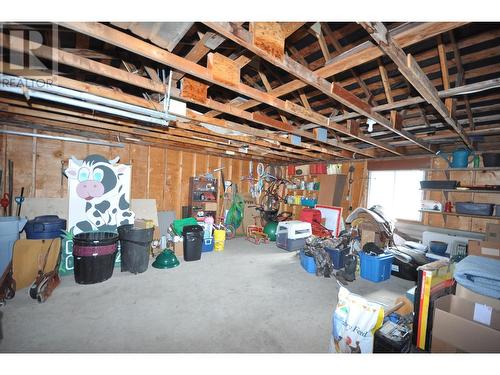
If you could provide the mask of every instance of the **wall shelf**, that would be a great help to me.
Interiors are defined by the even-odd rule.
[[[500,171],[500,167],[481,167],[479,168],[435,168],[423,169],[424,171],[437,172],[444,172],[465,171]]]
[[[495,194],[499,194],[500,190],[476,190],[470,189],[466,190],[454,189],[438,189],[428,188],[420,189],[420,190],[425,191],[440,191],[447,192],[466,193],[478,193]]]
[[[500,220],[500,216],[488,216],[478,215],[462,214],[450,212],[431,211],[429,210],[418,210],[423,213],[434,214],[439,214],[445,216],[451,216],[468,217],[481,219],[494,220]]]

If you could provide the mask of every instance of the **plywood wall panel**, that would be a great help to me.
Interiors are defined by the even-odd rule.
[[[62,174],[62,168],[61,161],[63,161],[64,153],[63,141],[38,138],[36,141],[36,150],[35,197],[42,197],[55,198],[62,197],[64,192],[64,185],[67,185],[66,178]]]
[[[194,162],[195,160],[193,153],[186,152],[182,151],[182,164],[181,187],[181,201],[180,199],[181,206],[187,206],[189,198],[189,181],[190,177],[194,176],[195,170]]]
[[[180,151],[168,149],[167,152],[167,160],[166,183],[165,194],[167,198],[165,206],[165,210],[175,210],[177,218],[181,218],[181,189],[182,161],[183,153]]]
[[[22,187],[24,187],[24,196],[33,198],[35,190],[33,183],[34,170],[33,167],[33,158],[35,153],[33,149],[33,145],[34,139],[30,137],[16,136],[9,136],[7,142],[7,160],[12,160],[14,164],[13,183],[13,195],[15,196],[19,195]],[[16,205],[13,203],[13,212],[14,212]],[[8,178],[7,173],[2,178]]]
[[[9,158],[14,160],[15,195],[19,194],[20,187],[25,186],[25,196],[32,196],[36,192],[36,197],[67,197],[67,180],[64,176],[62,188],[61,185],[61,161],[65,162],[63,167],[67,168],[67,161],[73,156],[80,160],[93,153],[102,155],[110,160],[120,155],[120,162],[132,165],[132,198],[152,198],[157,200],[157,209],[175,211],[177,217],[181,218],[181,207],[188,204],[188,196],[189,178],[223,166],[226,178],[236,181],[241,189],[240,179],[241,173],[248,174],[246,165],[242,161],[199,153],[195,154],[191,152],[133,144],[125,144],[125,148],[120,148],[44,139],[34,139],[29,137],[11,136],[0,135],[0,168],[5,169],[4,165]],[[21,130],[14,127],[4,127],[10,130]]]
[[[165,176],[165,171],[164,164],[166,149],[154,147],[150,147],[149,154],[149,188],[148,197],[151,199],[156,199],[157,210],[159,211],[164,210],[164,199],[163,195]]]
[[[131,145],[130,152],[130,159],[132,167],[131,195],[133,199],[143,199],[148,198],[148,177],[149,147],[135,144]]]

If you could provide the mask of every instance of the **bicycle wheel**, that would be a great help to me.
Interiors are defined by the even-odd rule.
[[[267,165],[265,169],[265,177],[266,182],[270,183],[276,179],[275,176],[276,174],[275,169],[277,169],[273,166],[271,165]]]
[[[256,170],[257,174],[257,175],[259,178],[263,176],[265,173],[265,168],[263,163],[258,163],[257,166]]]
[[[226,239],[230,240],[234,238],[236,235],[236,230],[233,224],[227,224],[225,229],[226,233]]]

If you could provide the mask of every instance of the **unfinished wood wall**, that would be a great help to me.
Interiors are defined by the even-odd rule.
[[[120,162],[132,165],[132,198],[141,199],[156,199],[157,211],[172,210],[176,212],[176,217],[181,217],[182,206],[188,204],[189,177],[201,174],[223,166],[225,179],[237,183],[240,191],[247,192],[249,187],[247,182],[241,182],[240,177],[249,173],[249,161],[208,155],[164,148],[133,144],[125,144],[125,148],[82,144],[73,142],[0,134],[0,167],[4,172],[1,189],[3,194],[6,187],[7,160],[14,160],[14,195],[20,195],[21,186],[25,188],[25,197],[67,197],[67,179],[61,176],[61,169],[67,167],[67,161],[72,156],[81,159],[90,154],[100,154],[110,159],[120,155]],[[12,127],[3,127],[3,129],[25,132],[37,132],[30,129],[23,129]],[[39,134],[58,135],[51,133],[38,131]]]

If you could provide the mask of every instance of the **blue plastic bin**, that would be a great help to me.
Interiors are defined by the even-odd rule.
[[[49,239],[61,237],[62,233],[61,231],[66,229],[66,220],[60,218],[56,215],[46,215],[42,216],[38,216],[33,219],[28,221],[24,229],[26,233],[26,239]]]
[[[303,268],[309,273],[315,273],[316,271],[316,266],[315,262],[314,257],[308,256],[305,254],[303,250],[301,250],[300,253],[300,261]]]
[[[391,274],[391,269],[392,263],[394,256],[391,254],[383,254],[376,256],[368,255],[363,252],[359,253],[360,261],[360,273],[361,277],[367,280],[374,282],[380,282],[389,279]]]
[[[331,259],[333,264],[334,269],[340,269],[344,267],[345,256],[349,253],[349,249],[347,249],[341,250],[337,248],[333,249],[329,248],[325,248],[325,249],[330,256]]]
[[[213,237],[211,238],[207,238],[203,239],[202,248],[202,252],[210,252],[214,250],[214,241]]]

